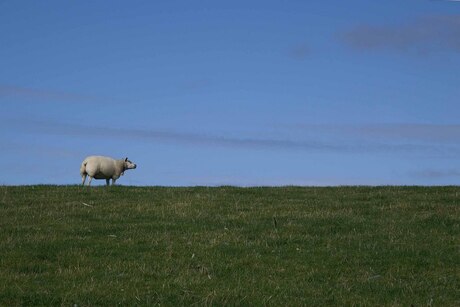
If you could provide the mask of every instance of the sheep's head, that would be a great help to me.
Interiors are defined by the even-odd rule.
[[[137,165],[131,161],[126,157],[124,160],[124,170],[131,169],[136,169]]]

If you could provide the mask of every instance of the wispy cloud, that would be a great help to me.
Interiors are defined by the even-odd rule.
[[[26,100],[32,102],[80,102],[78,103],[87,102],[100,102],[123,103],[128,102],[118,98],[115,98],[81,94],[63,91],[48,89],[43,89],[24,87],[4,84],[0,84],[0,98],[13,98],[16,102],[19,100]]]
[[[2,122],[9,122],[9,125],[17,125],[18,129],[49,134],[92,137],[125,138],[133,139],[133,138],[150,141],[156,141],[171,142],[200,145],[221,146],[244,148],[262,149],[266,148],[277,149],[286,149],[317,150],[338,150],[343,149],[342,147],[316,142],[302,142],[285,139],[271,139],[239,138],[206,134],[183,132],[168,130],[142,129],[126,128],[102,127],[63,123],[53,121],[31,120],[16,120],[6,119]]]
[[[309,45],[305,43],[303,43],[292,47],[289,51],[289,56],[293,59],[298,60],[302,60],[308,57],[311,53],[311,49]]]
[[[460,141],[460,125],[425,124],[370,124],[366,125],[351,125],[347,127],[341,127],[342,131],[346,133],[363,136],[377,138],[384,138],[394,140],[406,140],[441,143],[456,143]]]
[[[458,144],[460,141],[460,125],[456,124],[449,125],[439,124],[416,124],[408,123],[380,124],[321,124],[317,125],[311,124],[285,125],[284,129],[294,129],[311,133],[317,133],[333,135],[344,137],[349,137],[361,139],[365,138],[369,139],[395,141],[409,141]]]
[[[210,86],[212,82],[211,81],[211,80],[206,78],[203,78],[199,79],[192,79],[184,83],[182,87],[181,85],[181,89],[190,90],[199,90],[204,89]]]
[[[15,141],[14,142],[2,140],[0,138],[0,153],[4,154],[8,154],[19,155],[24,153],[31,154],[39,157],[46,156],[56,157],[63,158],[70,158],[81,157],[82,153],[76,150],[70,150],[65,148],[58,145],[40,144],[23,143]]]
[[[301,151],[313,153],[360,153],[383,154],[411,154],[445,156],[459,156],[460,148],[455,145],[448,144],[444,146],[406,142],[392,143],[394,142],[368,140],[358,142],[346,139],[339,141],[335,138],[302,138],[298,137],[270,138],[234,137],[229,136],[155,129],[116,128],[112,127],[89,126],[51,121],[4,119],[3,123],[15,128],[32,133],[36,133],[82,137],[99,138],[109,138],[115,140],[124,139],[163,142],[170,142],[189,145],[220,146],[241,149],[281,150],[296,151]]]
[[[436,15],[420,17],[405,23],[389,25],[382,25],[366,24],[360,25],[340,34],[341,37],[346,44],[353,49],[362,51],[369,50],[389,50],[406,52],[413,51],[420,53],[424,53],[438,50],[442,50],[456,52],[460,52],[460,14],[453,14],[451,15]]]
[[[414,171],[410,172],[410,176],[428,179],[440,179],[445,178],[460,177],[460,170],[456,169],[442,170],[426,169],[428,170]]]

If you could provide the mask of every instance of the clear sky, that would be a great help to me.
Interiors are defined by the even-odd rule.
[[[118,158],[129,157],[139,167],[126,173],[117,183],[127,185],[240,185],[450,185],[460,183],[460,2],[422,0],[276,1],[15,1],[0,0],[0,184],[80,184],[79,166],[87,155],[106,155]]]

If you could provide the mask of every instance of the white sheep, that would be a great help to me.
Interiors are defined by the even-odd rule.
[[[134,169],[138,167],[127,158],[118,160],[109,157],[99,156],[89,156],[81,163],[80,173],[82,177],[82,185],[84,185],[86,180],[86,176],[89,176],[88,186],[90,186],[92,179],[105,179],[108,186],[110,183],[110,179],[112,179],[112,185],[114,185],[117,179],[122,175],[123,175],[125,170],[130,169]]]

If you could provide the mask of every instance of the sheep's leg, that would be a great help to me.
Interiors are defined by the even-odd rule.
[[[109,186],[110,184],[110,178],[108,179],[106,179],[106,185]]]
[[[83,175],[82,176],[82,186],[84,186],[86,179],[87,175],[85,174]]]
[[[112,186],[114,186],[116,181],[116,179],[112,178]]]
[[[90,176],[89,175],[88,185],[89,187],[93,178]]]

